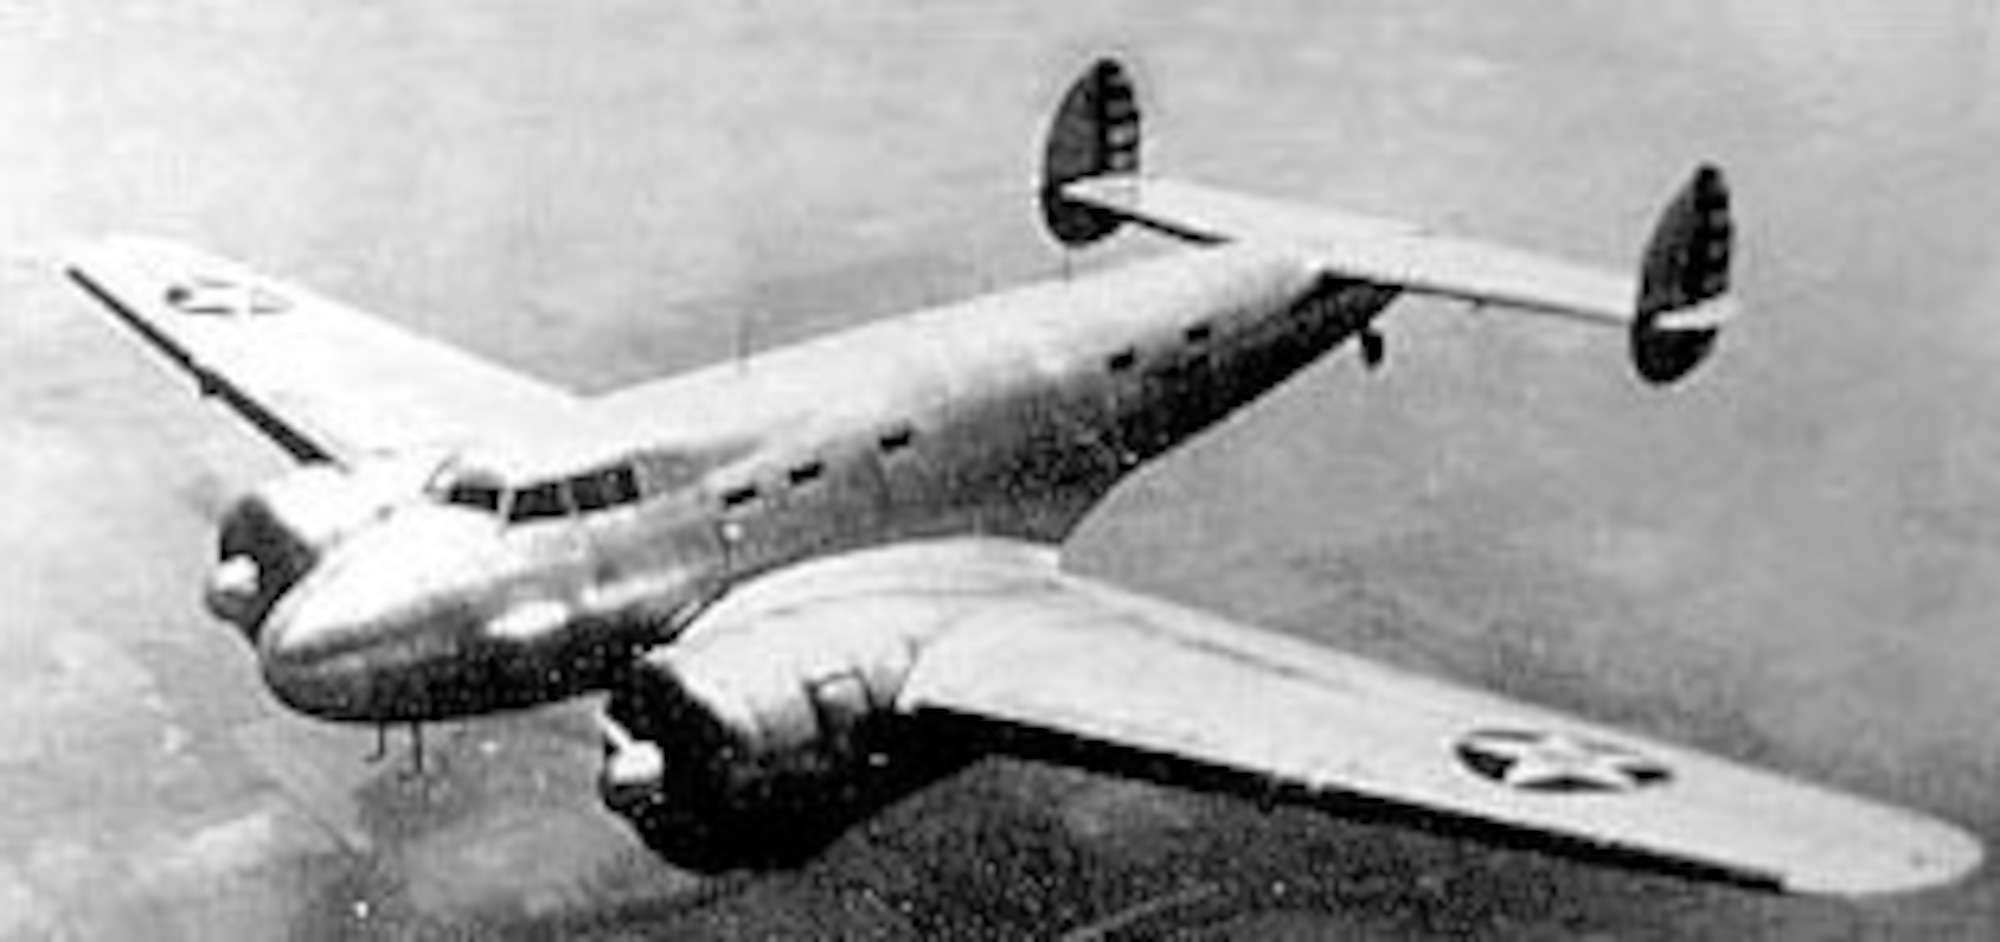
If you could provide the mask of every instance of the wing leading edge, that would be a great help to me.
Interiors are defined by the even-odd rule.
[[[202,392],[222,400],[297,459],[351,463],[366,456],[484,441],[522,440],[538,432],[572,428],[588,414],[574,395],[225,259],[171,241],[115,236],[82,248],[66,261],[67,275],[175,365],[193,377]]]
[[[807,635],[839,623],[922,618],[932,622],[897,702],[902,710],[944,710],[1171,757],[1331,795],[1355,795],[1735,875],[1797,892],[1857,895],[1916,889],[1957,879],[1981,862],[1983,847],[1967,833],[1928,817],[1522,703],[1413,674],[1061,572],[1052,553],[978,539],[891,548],[774,575],[774,581],[813,587],[764,600]],[[741,602],[760,594],[753,583]]]

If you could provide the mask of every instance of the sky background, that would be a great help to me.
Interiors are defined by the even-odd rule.
[[[1114,927],[1129,937],[1993,937],[2000,932],[2000,882],[1985,875],[1940,892],[1860,904],[1761,897],[1019,763],[989,762],[893,809],[799,872],[702,883],[650,859],[590,794],[596,747],[578,706],[437,731],[442,772],[426,787],[361,762],[373,737],[285,715],[260,688],[250,653],[196,601],[221,501],[283,467],[275,453],[171,379],[37,260],[74,237],[133,230],[194,240],[552,381],[599,391],[728,356],[743,324],[762,347],[1059,272],[1062,260],[1038,231],[1031,190],[1047,112],[1079,68],[1108,51],[1128,60],[1141,86],[1150,167],[1288,199],[1398,216],[1616,266],[1632,263],[1660,204],[1700,160],[1725,167],[1738,197],[1739,288],[1750,309],[1705,371],[1671,391],[1641,388],[1613,334],[1405,299],[1386,322],[1390,362],[1374,375],[1340,355],[1121,490],[1072,548],[1076,566],[1144,590],[1913,806],[2000,837],[2000,399],[1999,55],[1990,3],[1865,0],[1116,3],[304,3],[0,2],[0,693],[0,939],[783,934],[1015,937]],[[1080,272],[1172,248],[1136,235],[1075,259]]]

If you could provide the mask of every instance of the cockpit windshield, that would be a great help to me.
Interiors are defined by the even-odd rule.
[[[509,488],[499,474],[480,468],[458,464],[445,468],[432,483],[429,493],[446,504],[473,509],[503,517],[511,524],[562,517],[576,513],[588,513],[633,503],[641,498],[635,467],[629,460],[562,479],[544,480]]]
[[[451,483],[445,492],[444,499],[446,503],[478,509],[498,514],[504,491],[497,481],[484,481],[473,479],[463,479]]]
[[[633,467],[627,463],[572,477],[568,483],[574,506],[582,513],[633,502],[638,498],[636,475]]]
[[[563,516],[570,511],[570,502],[560,482],[552,481],[537,484],[516,490],[509,505],[507,516],[510,522],[522,522]]]

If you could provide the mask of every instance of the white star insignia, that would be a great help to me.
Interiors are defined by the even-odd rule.
[[[184,313],[191,314],[223,316],[262,315],[281,312],[289,306],[284,298],[260,287],[240,284],[225,279],[210,277],[198,277],[167,287],[164,298],[167,304]]]
[[[1514,788],[1526,791],[1553,793],[1625,792],[1670,781],[1673,773],[1663,764],[1629,748],[1564,732],[1498,728],[1473,731],[1461,739],[1455,748],[1461,761],[1474,772]]]

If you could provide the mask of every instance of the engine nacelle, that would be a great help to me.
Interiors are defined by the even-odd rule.
[[[977,755],[894,712],[892,704],[909,670],[910,649],[898,631],[872,625],[800,625],[782,620],[752,624],[659,648],[638,661],[613,691],[603,714],[607,758],[599,784],[605,804],[632,822],[651,848],[677,865],[707,872],[791,865],[809,858],[854,823],[919,786],[961,767]]]
[[[326,464],[311,464],[266,483],[230,505],[223,515],[218,541],[218,562],[207,583],[203,598],[212,613],[254,638],[258,627],[279,598],[339,541],[387,514],[396,504],[411,499],[421,486],[420,472],[411,466],[397,463],[365,467],[351,473]]]

